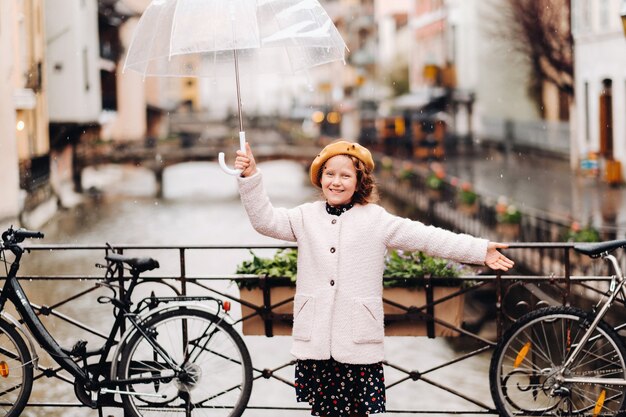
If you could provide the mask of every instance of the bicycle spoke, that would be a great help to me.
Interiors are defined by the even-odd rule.
[[[188,360],[195,361],[197,360],[202,351],[208,344],[217,330],[215,323],[211,323],[199,338],[195,339],[192,343],[194,346],[189,354]],[[200,345],[197,340],[201,340],[206,337],[206,341],[205,341],[203,346],[199,348],[200,350],[192,360],[191,357],[196,350]],[[214,330],[207,334],[207,333],[213,326]]]
[[[170,355],[180,369],[173,373],[173,377],[165,378],[164,374],[171,371],[170,365],[161,360],[155,361],[150,344],[138,335],[129,343],[123,354],[122,367],[124,371],[120,377],[136,395],[122,397],[126,408],[132,416],[160,416],[164,413],[176,411],[179,415],[183,414],[187,416],[239,416],[243,410],[249,396],[252,380],[252,369],[247,352],[243,355],[244,345],[235,331],[227,323],[220,323],[218,318],[208,313],[189,309],[173,310],[157,317],[149,324],[155,341]],[[226,410],[224,414],[207,414],[207,408]],[[133,382],[132,378],[136,378],[138,382],[150,382],[151,378],[159,380],[149,384]],[[162,397],[152,397],[157,391]]]
[[[512,328],[494,354],[490,374],[490,382],[500,387],[492,391],[496,405],[502,416],[511,417],[519,415],[587,416],[614,415],[619,411],[624,403],[624,387],[609,384],[613,379],[623,380],[626,372],[626,365],[621,342],[609,326],[600,322],[581,350],[580,341],[588,331],[586,314],[572,307],[551,307],[531,313]],[[561,367],[575,348],[580,349],[567,370]],[[581,382],[586,378],[606,378],[607,384],[592,384]],[[563,382],[563,378],[571,382]]]
[[[0,319],[0,405],[2,409],[2,415],[7,416],[19,416],[27,401],[31,390],[33,379],[33,368],[30,353],[19,333],[15,329],[12,325]]]

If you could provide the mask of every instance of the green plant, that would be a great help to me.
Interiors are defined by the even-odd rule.
[[[436,278],[458,278],[465,268],[460,264],[440,258],[432,257],[421,252],[407,252],[396,250],[391,250],[386,258],[384,275],[386,278],[383,283],[384,287],[418,287],[423,285],[423,281],[419,280],[421,278],[431,277]],[[447,281],[447,285],[458,285],[458,283]]]
[[[402,167],[398,175],[399,179],[402,180],[410,180],[418,176],[415,172],[412,164],[408,162],[406,162],[402,164]]]
[[[385,156],[381,158],[380,163],[382,170],[387,171],[391,171],[393,167],[393,161],[390,157],[386,156]]]
[[[236,274],[251,274],[270,277],[284,277],[289,278],[295,283],[297,271],[297,250],[293,249],[287,249],[285,250],[278,250],[272,258],[260,258],[252,251],[249,252],[253,255],[253,259],[244,261],[236,268]],[[258,286],[258,282],[254,280],[237,280],[237,285],[241,288],[251,289]]]
[[[506,197],[500,197],[497,202],[495,207],[496,213],[496,219],[499,223],[512,224],[517,224],[521,223],[521,219],[522,215],[515,205],[508,203]]]
[[[478,197],[476,192],[474,192],[471,188],[467,189],[461,188],[459,191],[459,200],[462,204],[470,206],[474,204],[476,202],[477,198]]]
[[[566,236],[566,240],[570,242],[598,242],[601,240],[599,231],[589,225],[583,228],[577,227],[573,224]]]
[[[508,224],[519,224],[521,221],[521,212],[514,206],[509,206],[506,211],[502,213],[498,213],[497,218],[498,222]]]
[[[459,285],[458,281],[449,279],[457,278],[465,271],[465,267],[460,264],[439,258],[429,256],[421,252],[408,252],[391,250],[385,260],[384,287],[406,287],[411,288],[423,286],[423,278],[449,278],[438,282],[439,286],[454,286]],[[288,277],[295,283],[297,270],[297,249],[278,250],[273,258],[260,258],[251,250],[253,258],[242,262],[237,268],[236,274],[250,274],[271,277]],[[254,280],[238,280],[237,285],[241,288],[251,289],[257,287],[258,282]]]
[[[431,172],[427,177],[425,182],[427,187],[434,190],[438,190],[442,188],[443,184],[443,179],[435,173]]]

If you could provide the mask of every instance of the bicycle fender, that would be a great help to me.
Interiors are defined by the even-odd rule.
[[[177,302],[175,303],[165,304],[147,312],[141,314],[138,316],[140,323],[150,319],[155,316],[171,310],[175,310],[184,307],[191,309],[199,310],[213,314],[217,316],[219,312],[217,308],[197,302]],[[121,356],[121,352],[124,347],[126,342],[137,330],[133,328],[129,328],[122,336],[112,356],[110,380],[114,380],[117,376],[117,367]],[[229,324],[233,324],[234,320],[228,315],[224,315],[224,320]]]
[[[31,355],[32,361],[35,369],[37,369],[39,359],[35,345],[30,335],[19,321],[15,318],[9,314],[4,311],[0,312],[0,316],[7,321],[14,325],[17,330],[21,333],[28,344]]]

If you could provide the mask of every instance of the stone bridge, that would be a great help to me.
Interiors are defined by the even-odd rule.
[[[76,150],[74,160],[74,181],[76,190],[81,191],[80,179],[83,169],[87,167],[110,164],[124,164],[143,167],[154,172],[157,183],[157,196],[162,196],[162,188],[163,172],[167,167],[185,162],[206,161],[217,161],[218,152],[225,152],[227,163],[232,166],[239,141],[237,133],[218,137],[201,137],[196,138],[183,135],[173,139],[152,142],[146,141],[106,142],[95,144],[81,144]],[[256,162],[272,160],[291,160],[299,162],[307,167],[319,151],[319,147],[314,142],[297,144],[274,130],[252,130],[246,133],[248,139],[253,145]]]

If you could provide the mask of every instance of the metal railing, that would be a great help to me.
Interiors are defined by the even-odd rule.
[[[484,117],[482,120],[482,129],[478,136],[483,140],[499,143],[511,149],[518,147],[530,148],[549,152],[560,155],[564,157],[569,157],[570,145],[570,125],[566,122],[534,121],[517,121]]]
[[[396,376],[385,381],[389,397],[396,386],[419,382],[443,391],[447,395],[469,405],[467,410],[451,410],[443,403],[440,409],[388,409],[387,413],[410,414],[496,414],[492,403],[457,388],[455,379],[444,383],[432,377],[438,370],[455,366],[490,351],[505,328],[521,314],[542,305],[567,304],[588,305],[602,295],[610,277],[602,274],[593,274],[593,268],[588,268],[589,275],[574,275],[572,244],[528,243],[511,244],[508,254],[516,260],[522,251],[536,251],[545,255],[547,259],[560,259],[562,262],[545,262],[546,268],[538,274],[484,274],[484,270],[459,278],[459,286],[444,295],[439,295],[433,290],[438,282],[436,277],[421,278],[423,290],[426,294],[425,302],[410,301],[403,303],[393,301],[383,295],[385,305],[396,307],[396,313],[385,317],[387,323],[402,321],[410,326],[426,325],[444,328],[458,335],[459,344],[467,347],[442,361],[422,369],[414,369],[390,355],[385,359],[384,366]],[[146,291],[172,291],[178,294],[201,294],[217,296],[248,307],[253,313],[232,316],[236,325],[261,316],[266,334],[271,334],[276,325],[291,321],[291,316],[278,309],[292,304],[293,298],[273,299],[271,290],[276,284],[284,285],[285,280],[249,275],[216,273],[205,267],[197,268],[199,260],[209,258],[211,253],[222,259],[228,258],[227,251],[270,251],[294,247],[290,245],[157,246],[135,245],[112,245],[121,252],[141,256],[153,256],[160,260],[163,267],[144,276]],[[85,333],[96,340],[103,338],[105,334],[93,323],[88,323],[86,311],[79,309],[71,314],[65,311],[69,305],[85,299],[95,300],[97,288],[91,283],[102,278],[99,274],[77,274],[57,275],[26,272],[20,278],[25,285],[36,285],[41,282],[53,282],[56,289],[62,289],[57,299],[53,299],[49,291],[42,291],[45,302],[32,298],[37,310],[53,328],[63,325]],[[97,262],[102,260],[106,247],[102,245],[87,246],[69,245],[33,245],[28,256],[36,264],[44,265],[53,257],[64,255],[60,252],[71,252],[70,258]],[[463,299],[468,306],[475,306],[478,300],[486,297],[492,300],[485,303],[489,310],[479,320],[497,325],[495,335],[484,332],[485,327],[466,316],[459,323],[439,318],[436,307],[454,299]],[[265,379],[292,386],[292,381],[284,375],[284,370],[294,365],[294,360],[283,364],[268,366],[253,362],[255,380]],[[242,300],[236,287],[226,283],[250,280],[258,282],[263,292],[262,302],[257,303]],[[57,368],[44,364],[36,372],[36,379],[53,378],[67,385],[67,392],[73,392],[72,381]],[[54,398],[45,398],[28,404],[32,407],[80,407],[79,403],[68,402],[62,403]],[[308,408],[279,405],[263,405],[251,401],[249,409],[304,411]],[[26,270],[30,261],[27,257],[23,263]],[[485,385],[489,381],[485,367]],[[69,284],[61,288],[60,283]]]
[[[426,166],[412,165],[413,175],[406,179],[398,179],[402,176],[396,171],[382,171],[377,173],[378,184],[387,200],[393,204],[396,210],[411,218],[423,220],[431,224],[451,230],[489,239],[493,241],[516,242],[556,242],[563,241],[571,229],[572,219],[567,217],[525,207],[518,223],[512,224],[502,223],[499,218],[496,199],[488,196],[477,195],[475,203],[468,207],[459,200],[459,188],[444,180],[436,191],[427,185],[427,178],[430,173]],[[527,272],[540,273],[552,263],[564,266],[562,258],[542,249],[528,248],[519,252],[518,263],[522,264]],[[603,226],[598,229],[601,240],[612,240],[626,237],[619,227]],[[576,274],[587,274],[589,263],[578,255],[573,253],[574,261],[573,266]],[[394,166],[402,166],[400,162],[394,162]]]

